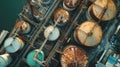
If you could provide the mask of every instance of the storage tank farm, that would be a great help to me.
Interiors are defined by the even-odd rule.
[[[11,31],[3,30],[0,33],[0,67],[120,67],[120,0],[27,0],[27,1],[20,13],[18,14],[18,18],[16,19],[16,23]]]

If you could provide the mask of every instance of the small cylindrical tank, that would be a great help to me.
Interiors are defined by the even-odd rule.
[[[37,10],[33,7],[32,6],[33,14],[33,15],[37,20],[40,19],[40,15],[39,15]],[[43,15],[42,14],[42,16],[43,16]]]
[[[88,19],[92,19],[97,20],[107,21],[113,19],[115,17],[117,12],[115,2],[114,4],[113,0],[97,0],[94,2],[95,3],[91,5],[88,9],[87,14],[86,14]],[[102,13],[103,15],[103,16],[101,19]],[[105,12],[103,11],[105,10]],[[106,11],[105,9],[106,8]],[[104,12],[104,13],[103,13],[103,12]]]
[[[64,67],[87,67],[88,65],[88,57],[85,51],[84,49],[83,51],[83,49],[73,45],[71,45],[67,46],[63,51],[63,54],[61,56],[61,61],[60,59],[61,63],[61,66]]]
[[[60,8],[62,9],[57,9],[54,13],[54,22],[59,24],[60,25],[66,24],[68,21],[70,17],[69,12],[64,9]]]
[[[3,30],[0,34],[0,44],[1,44],[9,32],[5,30]]]
[[[74,33],[74,37],[75,41],[79,43],[79,44],[83,44],[85,46],[96,46],[99,42],[100,44],[100,42],[102,38],[102,30],[100,26],[95,22],[91,21],[86,21],[80,25],[75,29]]]
[[[40,0],[41,3],[46,5],[50,3],[52,1],[50,0]]]
[[[68,10],[71,11],[75,9],[80,3],[80,0],[63,0],[63,7]]]
[[[20,32],[25,33],[29,33],[31,29],[30,25],[26,22],[24,21],[18,21],[15,26],[15,28],[19,28],[20,26]]]
[[[12,53],[16,52],[21,49],[23,48],[24,44],[24,42],[22,41],[23,40],[17,37],[9,37],[5,40],[4,44],[4,48],[5,48],[7,52]]]
[[[34,60],[34,57],[36,53],[38,50],[37,48],[36,50],[34,50],[29,53],[28,54],[26,59],[29,66],[32,67],[41,67],[41,65]],[[38,54],[37,59],[39,59],[40,61],[44,61],[44,52],[42,51]]]
[[[9,63],[13,60],[12,59],[9,54],[2,54],[4,55],[0,55],[0,67],[5,67],[9,64],[11,64]]]
[[[57,40],[60,35],[60,32],[58,28],[53,26],[49,26],[45,29],[44,33],[44,37],[47,38],[49,39],[47,40],[53,41]]]

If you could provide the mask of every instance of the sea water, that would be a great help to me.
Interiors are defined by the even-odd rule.
[[[18,19],[18,15],[22,10],[22,8],[25,4],[27,0],[0,0],[0,30],[1,32],[4,28],[4,30],[8,30],[9,32],[12,31],[13,28],[16,22],[17,17]]]

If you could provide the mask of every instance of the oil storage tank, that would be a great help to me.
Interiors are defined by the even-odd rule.
[[[88,63],[88,57],[86,53],[87,52],[83,50],[83,49],[73,45],[71,45],[67,46],[63,51],[63,54],[61,56],[61,61],[60,59],[61,63],[61,66],[64,67],[87,67]]]
[[[31,28],[30,24],[24,21],[18,21],[15,26],[15,28],[20,28],[20,32],[23,33],[29,33],[31,29]]]
[[[92,21],[86,21],[84,22],[77,27],[74,32],[74,38],[77,43],[82,44],[85,46],[96,46],[99,42],[100,44],[100,42],[102,38],[102,29],[101,28],[96,22]]]
[[[57,9],[54,13],[54,22],[60,24],[58,25],[63,25],[67,23],[70,17],[69,12],[62,8]]]
[[[10,63],[12,60],[11,56],[9,55],[11,54],[6,54],[8,53],[1,55],[0,56],[0,67],[6,67],[9,63],[10,65]]]
[[[27,58],[26,57],[27,62],[30,67],[41,67],[41,65],[34,60],[34,57],[38,50],[39,49],[36,49],[28,53]],[[39,52],[39,54],[37,55],[37,59],[41,60],[39,61],[44,61],[44,52],[43,51]]]
[[[92,19],[97,20],[107,21],[113,19],[116,15],[117,11],[115,3],[114,4],[113,0],[97,0],[90,6],[89,7],[87,13],[88,14],[86,14],[88,19]],[[102,14],[103,16],[101,19]]]
[[[80,0],[63,0],[63,7],[68,10],[71,11],[75,9],[80,3]]]
[[[5,40],[4,44],[4,48],[5,48],[7,52],[12,53],[16,52],[21,49],[23,48],[24,44],[24,42],[22,41],[23,40],[18,37],[9,37]]]

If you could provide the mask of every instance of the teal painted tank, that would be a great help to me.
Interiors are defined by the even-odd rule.
[[[27,62],[30,67],[40,67],[41,65],[34,60],[34,57],[37,51],[37,49],[32,51],[27,55],[26,61],[27,59]],[[44,61],[44,52],[42,50],[38,55],[37,57],[40,61]]]

